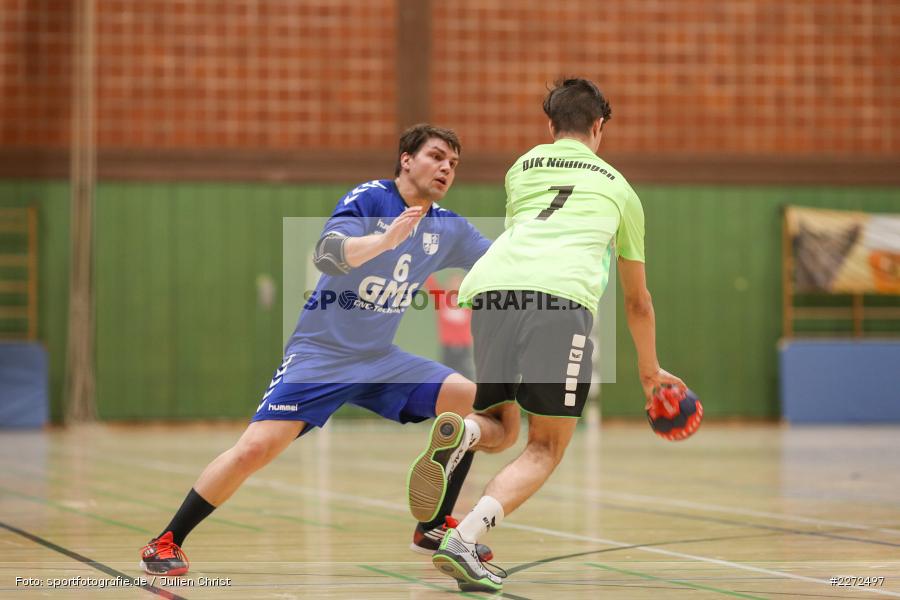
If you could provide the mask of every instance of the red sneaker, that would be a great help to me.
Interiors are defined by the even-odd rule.
[[[141,555],[140,568],[150,575],[173,576],[183,575],[188,572],[190,563],[187,556],[183,551],[173,540],[173,535],[170,531],[152,540],[142,548]]]

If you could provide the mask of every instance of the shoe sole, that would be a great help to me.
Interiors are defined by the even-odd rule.
[[[434,460],[435,454],[445,450],[453,450],[459,446],[464,429],[462,417],[454,413],[445,413],[437,417],[431,429],[429,445],[419,456],[410,468],[407,481],[409,508],[414,518],[420,522],[431,522],[437,515],[446,493],[447,483],[444,466]]]
[[[433,556],[432,561],[435,567],[443,574],[456,580],[461,591],[497,593],[502,592],[502,585],[498,585],[491,583],[485,583],[481,580],[476,580],[471,577],[465,567],[460,564],[450,555],[438,551]]]
[[[181,568],[173,569],[165,573],[153,572],[149,570],[147,566],[142,559],[139,563],[139,568],[143,570],[146,573],[152,576],[164,577],[173,576],[179,576],[187,573],[190,567],[185,567]]]

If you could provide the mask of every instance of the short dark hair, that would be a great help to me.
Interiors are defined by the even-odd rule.
[[[415,155],[426,141],[431,138],[438,138],[446,142],[457,154],[461,154],[461,146],[457,134],[451,129],[436,127],[427,123],[419,123],[408,128],[401,134],[399,142],[399,148],[395,170],[395,176],[399,176],[401,169],[400,157],[405,153]]]
[[[587,134],[596,120],[602,118],[607,122],[611,117],[611,109],[609,103],[598,88],[592,81],[582,78],[567,78],[557,80],[549,91],[543,102],[543,110],[551,121],[554,130],[557,134],[565,132]]]

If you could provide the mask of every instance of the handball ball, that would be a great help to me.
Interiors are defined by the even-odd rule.
[[[703,418],[703,407],[698,397],[690,390],[684,392],[677,387],[665,384],[655,390],[646,411],[651,428],[658,436],[671,441],[677,441],[689,438],[698,428]]]

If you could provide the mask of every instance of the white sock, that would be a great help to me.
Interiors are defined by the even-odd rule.
[[[477,422],[471,419],[464,419],[464,429],[466,438],[465,445],[465,449],[467,450],[475,446],[479,442],[481,435],[480,427]]]
[[[458,526],[457,530],[464,541],[471,543],[475,543],[483,535],[493,528],[500,524],[504,516],[503,508],[499,501],[490,496],[483,496],[471,511]]]

